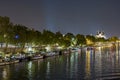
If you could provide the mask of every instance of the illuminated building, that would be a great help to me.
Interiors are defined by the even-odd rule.
[[[97,38],[106,38],[105,34],[103,33],[105,32],[99,31],[98,31],[96,35]]]

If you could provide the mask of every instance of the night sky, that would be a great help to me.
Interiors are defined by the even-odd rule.
[[[103,31],[105,32],[106,36],[110,37],[111,36],[116,36],[120,37],[119,35],[120,33],[120,0],[0,0],[0,16],[6,16],[10,17],[12,23],[13,22],[15,24],[22,24],[28,27],[35,28],[36,30],[40,30],[47,29],[53,31],[53,32],[60,31],[63,33],[72,32],[70,33],[79,34],[85,34],[83,35],[90,34],[96,34],[96,33],[98,30]]]

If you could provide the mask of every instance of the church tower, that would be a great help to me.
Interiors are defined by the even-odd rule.
[[[96,35],[97,38],[106,38],[105,33],[102,31],[98,31]]]

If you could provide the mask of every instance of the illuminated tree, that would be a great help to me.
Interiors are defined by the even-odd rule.
[[[67,40],[69,44],[67,45],[73,46],[71,45],[75,46],[77,44],[73,44],[72,40],[73,41],[75,39],[76,39],[74,35],[75,34],[69,33],[68,33],[64,35],[64,39],[66,42]]]
[[[22,25],[16,24],[15,26],[14,24],[13,30],[14,34],[12,38],[13,40],[13,42],[11,43],[15,44],[15,45],[20,47],[21,48],[21,52],[24,48],[28,38],[27,39],[28,34],[27,36],[28,28]]]
[[[86,35],[86,39],[87,45],[93,45],[96,41],[96,40],[95,36],[90,35]]]
[[[107,40],[104,38],[96,38],[96,42],[105,42]]]
[[[61,46],[63,45],[63,36],[60,32],[56,32],[55,37],[55,43],[56,43]]]
[[[12,35],[12,23],[10,21],[9,17],[4,16],[6,17],[4,17],[0,16],[0,32],[1,42],[7,43],[6,44],[6,48],[5,46],[4,52],[6,52],[8,47],[8,43],[10,42],[10,38]],[[2,40],[2,38],[3,38],[3,39]]]
[[[110,41],[117,42],[115,41],[119,40],[119,38],[115,36],[110,37],[108,40]]]
[[[82,46],[82,45],[86,45],[86,40],[84,35],[78,34],[76,35],[77,41],[77,45]]]
[[[52,45],[53,44],[55,43],[54,37],[55,39],[55,34],[52,32],[48,30],[44,30],[42,34],[42,38],[43,44],[47,45],[48,44]]]

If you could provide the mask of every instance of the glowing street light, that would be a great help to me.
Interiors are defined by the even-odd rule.
[[[29,47],[28,50],[29,52],[32,51],[32,47]]]
[[[50,45],[49,44],[48,46],[44,48],[48,51],[52,50],[51,49]]]
[[[18,39],[19,37],[19,35],[15,35],[15,39]]]

